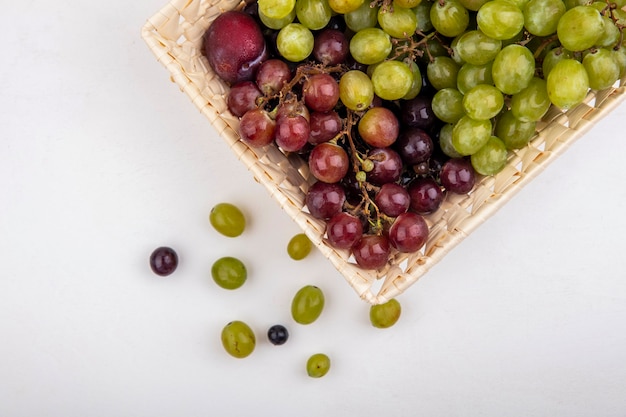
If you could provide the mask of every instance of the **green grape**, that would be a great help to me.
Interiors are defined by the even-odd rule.
[[[420,69],[416,62],[410,59],[405,59],[403,62],[408,66],[411,71],[412,75],[412,82],[411,87],[405,96],[402,97],[403,99],[408,100],[415,98],[419,94],[421,90],[423,81]]]
[[[463,94],[454,88],[445,88],[436,92],[433,96],[431,103],[431,105],[433,112],[437,118],[446,123],[454,124],[462,117],[465,115],[465,110],[463,106]]]
[[[463,157],[454,147],[452,140],[452,133],[454,124],[447,123],[442,126],[439,133],[439,145],[442,152],[447,156],[451,158],[459,158]]]
[[[279,53],[286,59],[292,62],[297,62],[302,61],[308,57],[313,50],[314,42],[314,37],[311,31],[303,25],[299,23],[291,23],[279,30],[276,41],[276,45]]]
[[[329,5],[327,0],[296,0],[296,15],[300,23],[311,30],[319,30],[325,27],[329,22],[333,12]]]
[[[563,47],[573,52],[585,50],[593,47],[603,34],[604,30],[602,16],[598,10],[591,6],[577,6],[566,11],[561,17],[557,26],[557,35]]]
[[[563,59],[572,58],[572,52],[565,49],[561,47],[557,47],[549,51],[544,57],[542,64],[542,72],[545,79],[557,62]]]
[[[377,65],[372,74],[371,80],[375,94],[383,100],[395,100],[403,98],[409,91],[413,84],[413,74],[410,68],[404,62],[392,60],[382,62]]]
[[[244,215],[239,208],[232,204],[228,203],[219,203],[212,208],[209,217],[211,225],[220,233],[228,237],[236,237],[242,234],[245,228],[246,223]]]
[[[317,287],[312,285],[308,285],[301,288],[295,295],[292,301],[291,308],[292,317],[297,323],[305,325],[311,324],[318,319],[322,312],[325,302],[325,298],[323,292]]]
[[[430,9],[432,6],[432,2],[427,0],[423,0],[416,7],[412,8],[415,13],[417,22],[417,27],[416,29],[424,33],[432,30],[433,28],[432,24],[430,20]]]
[[[492,0],[459,0],[462,5],[467,9],[473,11],[477,11],[486,3]]]
[[[396,299],[392,299],[384,303],[376,305],[371,305],[369,315],[372,326],[383,329],[391,327],[399,320],[401,313],[401,305]]]
[[[369,2],[364,2],[356,9],[343,15],[347,27],[355,33],[367,28],[372,28],[376,26],[379,6],[371,7]]]
[[[479,84],[467,92],[463,98],[463,107],[467,115],[473,119],[478,120],[487,120],[496,116],[502,109],[504,105],[504,98],[500,90],[493,86],[485,84]]]
[[[613,19],[616,25],[620,25],[622,27],[626,26],[626,11],[621,9],[613,9],[611,12],[612,19]]]
[[[553,104],[563,109],[568,109],[582,102],[588,93],[589,87],[589,77],[583,65],[574,59],[561,59],[553,68],[547,76],[547,89],[549,98]]]
[[[260,11],[258,12],[259,18],[264,25],[271,29],[278,30],[282,29],[284,27],[293,22],[296,16],[296,12],[295,7],[288,15],[284,17],[279,19],[275,19],[267,17]]]
[[[349,45],[350,53],[355,60],[361,64],[370,65],[383,61],[388,56],[392,49],[392,43],[389,35],[379,28],[367,28],[359,31],[351,38]]]
[[[394,1],[393,8],[389,9],[380,7],[377,15],[378,23],[383,30],[392,37],[397,38],[404,38],[411,37],[414,33],[417,27],[417,18],[414,11],[409,8],[405,8],[398,6]]]
[[[295,8],[296,0],[257,0],[259,12],[271,19],[281,19],[286,17]]]
[[[589,87],[594,90],[602,90],[610,87],[619,79],[620,71],[619,65],[615,58],[614,54],[609,50],[604,48],[595,49],[585,54],[582,63],[587,73],[589,80]]]
[[[458,122],[454,124],[452,135],[452,142],[455,149],[460,155],[471,155],[480,149],[488,141],[492,131],[492,124],[490,120],[475,120],[466,115],[461,118]]]
[[[507,162],[508,152],[505,145],[502,140],[495,136],[490,136],[486,144],[470,156],[471,163],[475,171],[483,175],[495,175],[503,169]]]
[[[345,14],[355,10],[361,6],[364,2],[364,0],[329,0],[329,5],[333,11],[339,14]]]
[[[374,89],[370,78],[364,73],[358,70],[350,70],[341,76],[339,84],[340,93],[339,93],[341,102],[349,109],[356,111],[361,111],[367,109],[373,101],[374,95]]]
[[[457,53],[457,48],[458,42],[462,35],[463,34],[460,34],[452,39],[452,40],[449,47],[450,51],[451,51],[449,55],[458,65],[462,65],[465,63],[461,58],[458,52]]]
[[[602,16],[603,26],[603,30],[602,34],[596,42],[595,46],[600,47],[611,48],[617,45],[619,41],[621,34],[620,29],[616,26],[611,18],[606,16]]]
[[[489,37],[479,30],[470,30],[461,35],[457,41],[455,51],[464,62],[476,65],[483,65],[495,59],[495,58],[502,48],[502,41]]]
[[[426,70],[426,74],[430,83],[435,89],[440,90],[446,88],[456,88],[457,80],[457,75],[459,70],[459,66],[452,58],[445,56],[437,56],[432,59],[427,66]]]
[[[527,87],[535,72],[535,60],[533,54],[528,48],[515,44],[504,47],[498,54],[493,62],[492,75],[495,86],[504,94],[514,94]]]
[[[549,109],[551,103],[547,93],[546,80],[537,77],[534,77],[526,88],[519,92],[511,96],[510,107],[512,114],[519,120],[525,122],[535,122],[540,120]]]
[[[620,70],[619,77],[620,79],[624,77],[626,74],[626,48],[624,47],[620,47],[620,48],[616,50],[612,50],[612,52],[614,56],[614,58],[618,64]]]
[[[232,290],[239,288],[244,284],[247,278],[247,270],[243,262],[236,258],[232,257],[222,257],[214,262],[211,269],[211,275],[216,284],[222,288]]]
[[[511,111],[506,110],[498,117],[494,131],[495,135],[501,139],[505,145],[507,149],[511,150],[516,149],[520,149],[527,145],[534,135],[536,131],[536,122],[523,122],[516,118]]]
[[[312,249],[312,243],[306,234],[300,233],[292,237],[288,243],[287,248],[288,255],[295,260],[302,260],[308,256]]]
[[[224,327],[221,333],[221,339],[223,346],[227,353],[236,358],[244,358],[250,355],[254,351],[256,343],[256,338],[254,333],[250,327],[245,323],[241,321],[232,321]]]
[[[459,70],[457,77],[457,88],[463,95],[477,85],[483,84],[492,85],[494,84],[492,76],[492,69],[493,63],[489,61],[489,63],[482,65],[463,64]]]
[[[560,18],[565,12],[566,8],[562,0],[530,0],[523,9],[525,26],[527,31],[533,35],[543,37],[551,35],[555,33],[557,29],[557,25]]]
[[[306,369],[308,376],[314,378],[318,378],[322,377],[326,375],[330,369],[331,364],[330,359],[328,356],[322,353],[318,353],[309,357],[306,364]]]
[[[515,37],[522,29],[524,25],[524,15],[518,6],[511,2],[504,0],[494,0],[486,3],[479,9],[476,16],[478,27],[483,33],[492,38],[500,40],[506,40]]]
[[[461,5],[457,0],[438,0],[433,3],[430,10],[430,19],[433,26],[437,32],[444,36],[453,38],[463,33],[469,25],[469,14],[466,8]]]

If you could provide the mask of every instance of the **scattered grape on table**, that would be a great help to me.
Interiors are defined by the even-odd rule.
[[[239,118],[240,139],[250,147],[278,146],[284,153],[296,153],[308,163],[313,182],[306,194],[306,212],[327,223],[326,240],[338,250],[348,251],[363,269],[383,269],[395,253],[422,251],[429,238],[428,216],[441,208],[448,194],[470,194],[480,176],[496,175],[505,167],[511,151],[526,146],[536,132],[536,125],[553,105],[565,111],[581,103],[590,91],[614,86],[626,74],[626,52],[623,33],[626,23],[625,0],[610,1],[556,0],[261,0],[219,15],[205,33],[205,52],[212,69],[229,86],[228,109]],[[219,225],[223,233],[240,232],[234,224]]]

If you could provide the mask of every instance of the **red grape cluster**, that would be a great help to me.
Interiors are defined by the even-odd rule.
[[[439,144],[439,132],[443,124],[434,114],[431,103],[435,90],[428,85],[427,77],[421,77],[420,93],[410,99],[386,100],[376,96],[366,108],[356,109],[345,102],[363,92],[358,82],[343,86],[343,75],[356,71],[367,74],[367,67],[353,60],[349,49],[350,33],[342,19],[332,19],[323,29],[315,31],[313,48],[307,59],[295,63],[283,58],[276,48],[276,31],[265,27],[259,18],[255,2],[245,9],[221,14],[208,29],[205,37],[206,55],[215,73],[231,86],[227,103],[230,111],[240,119],[240,138],[250,147],[278,146],[284,153],[297,153],[308,162],[311,175],[315,178],[306,195],[306,208],[311,215],[327,222],[326,236],[329,243],[337,249],[350,251],[358,265],[366,269],[380,269],[387,264],[393,251],[411,253],[420,250],[428,240],[429,228],[424,216],[438,210],[447,193],[469,193],[475,184],[475,171],[467,158],[452,158],[443,153]]]

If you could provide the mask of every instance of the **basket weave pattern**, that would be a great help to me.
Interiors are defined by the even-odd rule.
[[[421,251],[411,254],[394,253],[389,265],[381,271],[366,271],[358,267],[347,251],[336,250],[325,241],[325,223],[307,213],[304,202],[306,192],[314,180],[309,174],[307,164],[297,156],[287,156],[274,146],[258,149],[250,148],[238,139],[238,119],[228,111],[226,103],[228,88],[212,71],[201,51],[203,35],[210,24],[220,13],[238,7],[240,0],[174,0],[148,20],[142,29],[142,36],[159,62],[169,70],[172,79],[206,117],[238,158],[252,173],[257,181],[265,186],[271,195],[344,277],[362,299],[372,304],[382,303],[400,294],[421,277],[450,251],[562,153],[600,118],[608,113],[625,98],[624,78],[616,86],[600,92],[590,92],[583,104],[564,113],[553,107],[538,125],[538,132],[528,146],[512,153],[505,169],[494,177],[481,177],[470,195],[457,195],[449,194],[441,208],[426,218],[430,228],[429,240]]]

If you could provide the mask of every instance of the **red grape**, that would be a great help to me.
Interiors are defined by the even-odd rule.
[[[335,183],[341,180],[346,174],[350,166],[349,158],[345,150],[341,147],[333,143],[326,142],[316,145],[310,152],[308,163],[311,173],[315,178],[321,181],[329,183]]]
[[[399,135],[397,140],[394,145],[394,149],[397,150],[404,162],[409,165],[415,165],[429,160],[434,150],[434,145],[430,136],[423,130],[419,128],[413,128],[409,127],[402,130]]]
[[[410,205],[410,199],[408,191],[403,187],[395,183],[390,182],[383,184],[378,192],[375,196],[375,203],[382,212],[388,216],[395,217],[407,211]]]
[[[303,86],[302,95],[305,103],[308,108],[313,111],[319,111],[324,112],[332,110],[339,100],[339,86],[337,81],[330,75],[325,73],[315,74],[307,78]]]
[[[340,212],[332,217],[327,224],[326,232],[329,243],[334,247],[338,249],[349,249],[360,239],[363,234],[363,227],[360,219],[353,215],[346,212]]]
[[[268,96],[272,95],[280,91],[283,86],[291,80],[292,76],[289,66],[283,61],[279,59],[269,59],[260,65],[256,74],[256,83],[261,92],[265,95]]]
[[[340,133],[343,126],[342,119],[336,111],[330,111],[328,112],[314,112],[310,113],[310,122],[309,120],[310,127],[309,142],[312,144],[317,144],[330,141],[332,139]]]
[[[242,81],[232,86],[229,92],[227,100],[227,105],[229,109],[235,116],[240,117],[244,115],[247,111],[255,109],[257,106],[256,100],[263,95],[255,83],[251,81]]]
[[[389,238],[391,245],[401,252],[408,253],[414,252],[420,249],[425,243],[428,237],[429,229],[427,224],[423,217],[416,213],[412,212],[407,212],[399,215],[389,229]]]
[[[273,142],[275,137],[276,123],[270,116],[268,112],[262,109],[254,109],[247,112],[241,117],[239,129],[241,139],[247,144],[252,147],[262,147],[268,145]]]
[[[411,201],[410,205],[410,209],[421,214],[427,214],[436,211],[442,203],[444,198],[444,194],[441,188],[433,178],[421,177],[409,184],[408,189]]]
[[[358,131],[362,139],[368,144],[373,147],[381,148],[391,146],[396,140],[399,133],[399,121],[392,111],[384,107],[373,107],[366,111],[358,123]]]
[[[441,169],[440,177],[443,187],[448,191],[459,194],[464,194],[468,193],[473,189],[475,182],[475,172],[469,160],[462,158],[452,158],[444,163]]]
[[[341,212],[346,198],[344,187],[336,183],[326,183],[319,181],[312,184],[306,195],[306,205],[311,215],[316,218],[326,220]]]
[[[308,142],[309,134],[310,130],[308,121],[302,115],[298,115],[294,116],[286,116],[277,119],[276,123],[275,142],[281,149],[287,152],[295,152],[301,150]]]
[[[389,148],[376,148],[369,153],[368,158],[374,163],[374,167],[371,171],[367,173],[367,180],[376,185],[381,185],[385,183],[397,181],[400,177],[403,167],[402,161],[398,153]]]
[[[389,239],[384,235],[375,235],[367,234],[362,236],[352,248],[352,252],[357,263],[361,267],[365,269],[379,269],[386,265],[389,259],[391,249]]]
[[[336,65],[344,62],[349,52],[349,43],[345,35],[341,31],[334,29],[324,29],[315,36],[313,55],[318,61],[327,65]]]

